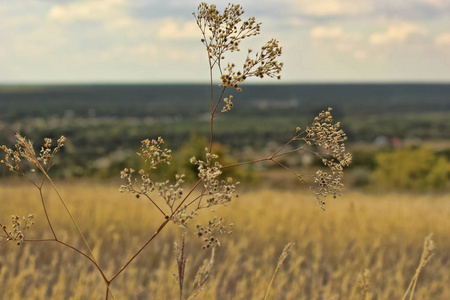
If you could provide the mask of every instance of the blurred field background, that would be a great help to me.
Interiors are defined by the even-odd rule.
[[[370,282],[366,299],[401,299],[418,265],[424,239],[429,233],[434,233],[433,238],[437,245],[436,253],[420,275],[415,299],[449,299],[450,263],[450,243],[448,236],[450,205],[447,195],[415,195],[408,193],[385,194],[350,192],[340,199],[329,202],[327,212],[322,212],[307,192],[288,192],[269,190],[247,191],[229,206],[216,212],[234,223],[233,235],[222,237],[222,246],[218,248],[211,277],[199,299],[262,299],[284,245],[291,241],[295,243],[287,259],[278,273],[270,294],[270,299],[361,299],[358,277],[367,268],[370,272]],[[25,242],[20,248],[12,243],[0,248],[0,299],[103,299],[104,287],[99,274],[78,254],[57,244]],[[144,200],[118,193],[115,186],[82,183],[74,184],[62,183],[60,190],[93,246],[94,252],[110,275],[146,240],[162,220],[152,217],[152,208]],[[181,240],[181,230],[172,224],[169,229],[163,232],[119,278],[111,288],[116,299],[177,299],[177,286],[172,274],[177,270],[172,242]],[[28,238],[52,237],[45,222],[37,193],[32,188],[21,185],[2,185],[2,202],[1,219],[8,219],[11,211],[19,215],[34,212],[38,224],[28,233]],[[53,193],[46,192],[49,202],[50,215],[56,219],[57,234],[73,244],[83,247],[68,219],[61,212],[61,205]],[[203,260],[209,257],[210,252],[202,250],[200,241],[192,233],[187,236],[188,249],[187,284],[192,283],[193,276]],[[197,219],[191,227],[195,230]]]
[[[227,163],[265,157],[290,138],[297,126],[305,127],[318,112],[331,106],[336,119],[349,136],[347,146],[354,155],[354,163],[345,173],[346,190],[343,197],[328,200],[325,213],[315,204],[314,196],[294,178],[270,164],[237,169],[228,174],[242,181],[241,197],[216,213],[234,224],[233,235],[222,237],[210,279],[199,299],[262,299],[284,246],[289,242],[296,243],[277,275],[269,299],[401,299],[418,265],[425,237],[432,233],[437,246],[435,255],[420,275],[414,299],[450,299],[450,240],[450,195],[449,191],[450,131],[450,85],[381,84],[377,85],[318,85],[250,86],[235,96],[235,108],[229,117],[217,120],[215,148]],[[193,155],[201,155],[208,130],[206,86],[129,85],[125,86],[0,86],[0,145],[13,146],[16,130],[34,141],[37,149],[45,136],[56,140],[61,134],[69,138],[52,171],[61,192],[108,274],[113,274],[147,239],[163,220],[156,218],[148,202],[119,193],[119,171],[125,167],[139,168],[136,152],[142,139],[163,136],[174,152],[174,164],[154,175],[164,178],[182,170],[190,181],[197,175],[187,161]],[[103,299],[105,285],[96,270],[76,253],[57,244],[27,242],[18,247],[10,243],[0,248],[0,299]],[[111,286],[115,299],[177,299],[178,289],[172,274],[177,268],[172,244],[181,240],[181,230],[171,224]],[[21,216],[33,213],[37,224],[28,232],[27,238],[50,238],[37,189],[0,167],[0,223],[9,225],[11,213]],[[82,247],[82,243],[55,195],[47,186],[44,195],[49,202],[49,211],[59,235],[72,244]],[[201,250],[201,242],[191,233],[188,237],[187,290],[203,260],[209,258],[210,252]],[[307,155],[300,155],[283,162],[298,170],[306,172],[320,168],[320,163]],[[371,274],[366,298],[361,296],[359,276],[366,268]],[[199,218],[191,226],[194,230]]]

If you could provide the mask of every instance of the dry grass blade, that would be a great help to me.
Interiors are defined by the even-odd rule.
[[[287,256],[291,248],[294,244],[295,243],[291,242],[284,247],[283,251],[280,256],[275,270],[273,274],[267,290],[265,295],[264,300],[266,300],[268,296],[270,290],[276,275],[279,269],[283,263]]]
[[[402,299],[402,300],[406,300],[408,293],[410,294],[409,299],[410,300],[412,300],[420,272],[425,266],[434,254],[435,248],[436,248],[436,244],[432,239],[432,234],[431,234],[425,238],[423,251],[421,257],[419,265],[416,270],[415,274],[412,279]]]
[[[214,263],[215,250],[213,247],[209,261],[207,258],[203,263],[203,264],[198,271],[195,277],[193,288],[193,290],[191,294],[188,299],[188,300],[193,299],[200,294],[203,290],[202,288],[209,278],[209,275]]]
[[[361,300],[364,300],[369,297],[368,296],[369,292],[368,294],[370,283],[370,271],[367,269],[365,269],[364,272],[358,274],[358,283],[360,290]]]
[[[177,260],[178,274],[173,274],[179,285],[180,295],[180,300],[182,299],[183,292],[183,288],[185,269],[186,264],[185,251],[185,242],[186,232],[182,237],[181,245],[174,243],[176,259]]]

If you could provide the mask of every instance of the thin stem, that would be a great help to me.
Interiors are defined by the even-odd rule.
[[[311,189],[311,186],[299,175],[301,174],[296,173],[296,172],[285,165],[281,163],[274,159],[271,160],[288,171],[293,174],[301,181],[305,184]]]
[[[211,109],[210,132],[210,141],[209,152],[210,154],[212,150],[213,138],[213,127],[215,114],[219,104],[221,100],[226,89],[226,87],[224,87],[223,86],[222,91],[214,107],[214,108]],[[211,86],[211,90],[212,92],[212,88]]]
[[[162,209],[153,201],[149,195],[145,194],[144,194],[153,204],[165,217],[166,215]]]
[[[277,153],[273,156],[274,158],[286,155],[292,153],[299,151],[306,150],[304,151],[309,151],[305,149],[305,146],[303,146],[292,150],[281,153]]]
[[[220,167],[222,168],[220,169],[224,169],[234,167],[245,165],[261,162],[265,161],[272,160],[272,157],[266,157],[268,158],[264,158],[251,161],[238,163],[228,165]]]
[[[139,254],[160,232],[163,228],[167,225],[171,218],[186,200],[200,183],[202,181],[201,179],[197,181],[197,182],[191,189],[189,192],[177,207],[168,219],[163,222],[157,230],[133,256],[115,273],[107,282],[111,283],[118,275],[124,271],[127,267]]]
[[[31,179],[21,170],[20,171],[22,172],[18,173],[16,173],[23,176],[37,188],[39,188],[39,186]]]
[[[294,137],[277,150],[272,156],[273,157],[274,157],[286,147],[291,143],[294,141],[295,137]]]
[[[106,277],[104,273],[101,268],[95,260],[88,255],[77,248],[69,244],[55,238],[53,239],[24,239],[24,241],[29,242],[55,242],[65,246],[75,251],[86,258],[94,264],[94,265],[100,273],[105,282],[108,282]]]
[[[189,206],[199,199],[203,197],[204,196],[203,193],[202,194],[193,199],[192,201],[187,204],[187,206]]]
[[[137,257],[140,253],[160,232],[164,227],[168,224],[169,220],[165,220],[160,226],[157,230],[145,243],[119,270],[108,280],[105,280],[109,283],[111,283],[119,274],[123,272],[126,267]]]
[[[278,264],[274,272],[270,281],[267,289],[265,295],[264,300],[266,300],[267,299],[273,283],[276,275],[280,267]]]
[[[111,298],[114,300],[115,300],[115,299],[110,289],[110,283],[108,283],[110,282],[106,283],[106,289],[105,300],[108,300],[108,296],[111,295]]]
[[[41,166],[41,170],[44,174],[52,186],[60,200],[69,216],[72,222],[75,226],[88,250],[94,262],[95,262],[97,266],[98,264],[92,251],[78,224],[75,220],[65,202],[57,189],[55,185],[47,173],[46,173],[42,167]]]
[[[50,220],[46,207],[43,194],[42,191],[43,181],[40,187],[39,186],[39,191],[42,205],[43,207],[44,213],[45,215],[49,226],[55,239],[57,239],[57,237],[53,227]]]
[[[210,144],[209,151],[211,152],[213,137],[213,117],[214,119],[213,110],[213,100],[214,96],[213,91],[214,91],[213,84],[213,67],[211,63],[211,60],[209,52],[208,53],[208,59],[210,70],[210,114],[211,112],[210,119]]]
[[[202,179],[199,179],[196,183],[190,190],[188,193],[176,208],[170,217],[171,218],[183,204],[196,188],[202,181]]]

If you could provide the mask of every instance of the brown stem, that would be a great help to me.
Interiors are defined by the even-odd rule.
[[[43,194],[42,193],[42,189],[43,181],[39,189],[39,190],[41,201],[43,208],[45,216],[47,220],[49,226],[55,239],[57,240],[57,237],[53,227],[50,220],[46,207]]]
[[[77,248],[69,244],[55,238],[53,239],[24,239],[24,241],[29,242],[55,242],[65,246],[75,251],[89,260],[97,269],[100,273],[105,282],[108,283],[107,279],[103,271],[96,261],[88,255]]]
[[[110,289],[110,282],[107,282],[106,285],[106,289],[105,300],[108,300],[109,294],[111,294],[111,298],[114,300],[115,299]]]
[[[23,176],[29,181],[37,188],[39,188],[39,186],[31,179],[21,170],[22,171],[16,174],[18,174]]]
[[[301,181],[305,184],[311,189],[311,186],[304,180],[300,174],[296,173],[296,172],[285,165],[281,163],[274,159],[271,160],[288,171],[294,175]]]
[[[222,168],[220,169],[224,169],[239,166],[246,165],[254,163],[262,162],[265,161],[272,160],[272,156],[270,157],[264,158],[251,161],[238,163],[228,165],[220,167]]]
[[[277,150],[272,156],[273,157],[274,157],[286,147],[291,143],[293,142],[295,138],[293,138],[290,140]]]
[[[213,136],[213,127],[215,114],[217,110],[219,104],[221,100],[226,89],[226,87],[224,87],[223,86],[222,91],[214,107],[214,108],[211,109],[210,126],[210,141],[209,152],[210,154],[212,150]],[[211,90],[212,92],[212,88],[211,86]],[[212,102],[211,103],[212,105]]]
[[[202,179],[199,179],[196,183],[191,189],[188,193],[176,208],[170,217],[171,218],[183,204],[196,188],[202,181]]]
[[[164,227],[168,224],[169,220],[165,220],[160,226],[157,230],[147,241],[122,267],[108,280],[106,280],[107,283],[111,283],[119,274],[123,272],[126,267],[137,257],[140,253],[160,232]]]
[[[201,179],[197,181],[197,182],[191,189],[189,192],[177,207],[168,219],[163,222],[157,230],[147,241],[120,269],[108,280],[106,280],[107,283],[111,283],[117,276],[125,270],[128,266],[140,253],[160,232],[163,228],[167,225],[171,218],[175,213],[181,206],[195,189],[198,186],[202,180]]]
[[[144,194],[153,204],[165,217],[166,215],[162,209],[153,201],[149,195],[145,194]]]
[[[92,250],[89,245],[86,239],[79,226],[66,204],[59,192],[54,183],[49,176],[44,170],[41,165],[40,168],[43,173],[51,185],[53,189],[56,193],[57,195],[64,207],[72,222],[75,226],[82,239],[88,250],[94,262],[98,265]]]
[[[299,151],[303,151],[304,150],[310,152],[312,151],[309,151],[303,146],[292,150],[281,153],[275,153],[273,157],[275,158],[286,155],[292,153]]]

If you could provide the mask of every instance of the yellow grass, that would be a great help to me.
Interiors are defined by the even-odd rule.
[[[353,192],[335,200],[329,199],[326,213],[317,207],[312,195],[307,192],[284,192],[265,190],[246,193],[226,207],[216,212],[235,224],[233,235],[221,237],[221,247],[217,249],[212,275],[199,299],[263,299],[283,248],[289,242],[295,243],[277,274],[268,299],[402,299],[419,262],[424,238],[431,232],[437,245],[436,253],[420,275],[414,295],[414,299],[450,299],[450,238],[450,195],[418,195],[406,194],[370,195]],[[163,220],[145,200],[118,193],[117,186],[75,183],[64,183],[59,185],[62,194],[108,276],[114,273],[146,240]],[[88,261],[72,250],[51,242],[26,242],[19,247],[11,243],[0,248],[0,299],[104,299],[105,289],[101,277]],[[178,299],[177,284],[172,274],[177,272],[172,242],[180,240],[182,231],[172,224],[111,284],[114,299]],[[28,185],[2,184],[0,188],[0,222],[9,226],[10,214],[23,215],[34,214],[37,224],[27,233],[26,238],[52,238],[51,233],[47,226],[37,191]],[[44,193],[49,202],[49,214],[55,221],[56,233],[66,241],[81,248],[83,244],[56,196],[48,190]],[[185,293],[187,295],[197,269],[211,253],[201,250],[201,242],[191,233],[187,241],[187,267]],[[359,287],[358,275],[367,268],[370,272],[370,282],[364,298]]]

